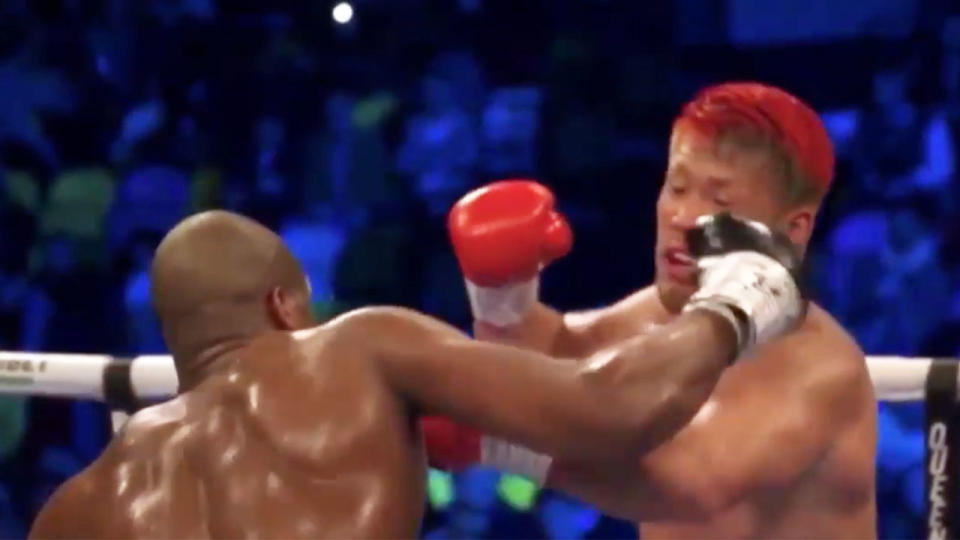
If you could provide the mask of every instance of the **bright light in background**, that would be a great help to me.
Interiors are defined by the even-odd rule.
[[[340,2],[332,9],[332,16],[335,22],[342,24],[348,24],[352,19],[354,14],[354,10],[351,4],[347,2]]]

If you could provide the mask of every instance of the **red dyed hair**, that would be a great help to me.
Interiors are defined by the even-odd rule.
[[[727,135],[745,135],[757,137],[779,149],[790,162],[791,168],[800,171],[803,180],[822,197],[828,190],[833,178],[835,157],[832,142],[818,114],[808,105],[798,98],[779,88],[755,82],[731,82],[709,87],[699,92],[682,110],[673,127],[674,133],[689,129],[711,137],[723,137]]]

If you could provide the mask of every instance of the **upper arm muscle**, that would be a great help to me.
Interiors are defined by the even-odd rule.
[[[621,421],[608,411],[601,387],[587,384],[577,364],[513,347],[471,340],[445,324],[411,311],[387,309],[373,315],[382,336],[379,359],[390,385],[426,413],[443,415],[499,436],[523,443],[538,451],[582,456],[615,451],[587,443],[585,433],[608,438],[627,432],[610,423]]]

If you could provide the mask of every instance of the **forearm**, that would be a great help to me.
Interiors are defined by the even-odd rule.
[[[542,453],[581,459],[603,459],[617,453],[609,443],[623,444],[629,418],[619,417],[605,405],[604,387],[589,380],[575,362],[557,360],[517,348],[465,340],[444,344],[443,359],[425,370],[408,371],[396,369],[391,376],[425,414],[443,416],[492,436],[516,442]],[[458,436],[453,443],[460,444],[463,439]]]
[[[632,442],[633,456],[644,453],[662,443],[689,421],[710,396],[722,372],[738,354],[737,334],[728,321],[710,312],[695,310],[680,316],[672,322],[643,335],[632,338],[621,345],[601,351],[586,361],[584,369],[595,370],[600,377],[615,377],[619,382],[615,386],[625,390],[613,396],[633,401],[626,409],[632,409],[639,427]]]

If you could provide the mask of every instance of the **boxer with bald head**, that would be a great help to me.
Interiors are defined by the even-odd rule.
[[[93,464],[58,489],[34,523],[32,538],[300,538],[409,538],[417,535],[424,504],[425,458],[417,417],[423,413],[441,414],[573,462],[620,461],[657,445],[688,420],[708,396],[720,373],[743,351],[794,327],[806,306],[794,277],[799,258],[788,242],[730,217],[703,224],[692,235],[701,246],[704,287],[685,315],[653,332],[605,349],[581,362],[562,361],[516,348],[474,341],[439,321],[399,307],[357,310],[317,327],[308,307],[309,285],[298,263],[275,233],[246,218],[222,211],[191,216],[171,231],[158,248],[152,271],[154,302],[180,378],[180,392],[174,400],[137,412]],[[712,242],[718,237],[746,238],[737,249],[754,251],[754,267],[732,272],[729,248]]]
[[[554,460],[532,452],[512,460],[512,471],[524,473],[576,494],[606,512],[641,523],[642,538],[875,538],[875,484],[876,403],[864,356],[852,337],[822,309],[812,305],[799,328],[759,347],[722,376],[711,397],[690,423],[650,452],[619,462]],[[688,234],[703,216],[725,211],[760,222],[785,235],[804,250],[811,236],[816,215],[833,179],[833,148],[821,120],[809,106],[781,89],[757,83],[727,83],[705,89],[686,105],[674,125],[667,169],[657,205],[656,282],[614,305],[584,313],[561,314],[537,301],[538,274],[553,257],[549,248],[560,221],[550,192],[530,181],[499,182],[466,195],[453,209],[450,222],[451,236],[466,279],[478,338],[509,343],[561,357],[586,357],[623,340],[657,331],[680,318],[703,289]],[[471,431],[442,419],[429,419],[427,435],[439,441],[464,440]],[[437,464],[464,465],[462,444],[437,456]],[[481,437],[483,446],[509,446],[514,457],[525,452],[492,436]]]

